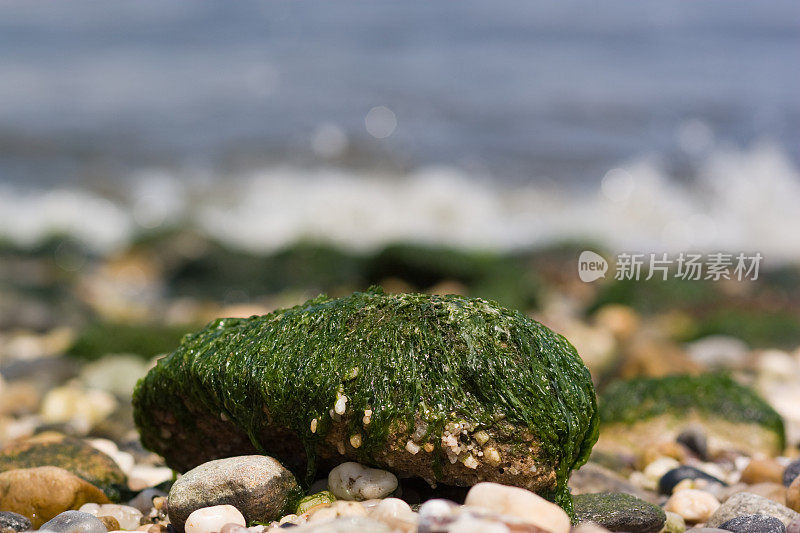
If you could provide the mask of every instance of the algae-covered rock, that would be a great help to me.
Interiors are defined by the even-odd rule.
[[[681,431],[693,425],[703,427],[707,433],[710,452],[734,449],[747,453],[779,454],[785,447],[784,425],[780,415],[753,391],[723,374],[707,374],[699,376],[677,375],[656,378],[638,378],[611,384],[600,399],[600,419],[603,427],[597,449],[602,451],[619,450],[642,450],[659,442],[674,441]]]
[[[596,523],[614,532],[621,531],[637,533],[655,533],[660,531],[666,522],[665,512],[660,507],[625,493],[600,493],[576,495],[574,499],[575,513],[580,522],[591,522]]]
[[[103,490],[107,496],[113,500],[118,500],[127,483],[126,476],[114,460],[109,456],[82,440],[55,433],[44,433],[37,436],[22,440],[12,442],[0,450],[0,473],[11,470],[49,466],[61,467]]]
[[[488,301],[457,296],[389,295],[374,289],[339,299],[320,297],[295,307],[245,319],[219,319],[195,335],[187,336],[176,351],[162,360],[138,385],[134,395],[135,417],[144,445],[164,456],[168,464],[181,472],[215,458],[259,452],[276,457],[297,473],[313,474],[316,467],[329,468],[349,460],[387,469],[403,477],[415,476],[450,485],[470,486],[481,481],[494,481],[539,491],[569,509],[572,505],[566,485],[569,470],[584,463],[597,436],[596,400],[589,373],[569,342],[534,320]]]

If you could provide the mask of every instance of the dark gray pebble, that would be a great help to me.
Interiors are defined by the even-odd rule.
[[[720,527],[721,529],[735,533],[786,533],[786,528],[783,523],[779,519],[767,515],[757,514],[740,516],[724,522]]]
[[[0,511],[0,529],[10,529],[17,532],[26,531],[31,529],[31,521],[26,517],[17,513],[9,511]]]
[[[675,441],[685,446],[703,460],[707,460],[708,456],[707,440],[705,432],[699,428],[688,428],[680,433]]]
[[[783,482],[784,486],[789,487],[794,480],[800,473],[800,459],[797,459],[789,464],[784,471],[783,476]]]
[[[720,485],[727,486],[725,482],[698,469],[687,465],[683,465],[669,471],[663,475],[659,482],[659,491],[663,494],[670,495],[677,484],[684,479],[703,479],[720,484]]]

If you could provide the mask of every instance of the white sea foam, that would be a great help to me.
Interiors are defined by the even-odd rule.
[[[351,249],[366,250],[394,241],[408,240],[501,250],[540,245],[566,239],[592,239],[612,249],[660,252],[695,251],[761,251],[769,264],[800,260],[800,172],[783,152],[766,142],[743,150],[717,149],[708,154],[691,182],[667,175],[656,161],[645,157],[617,166],[593,187],[578,194],[543,185],[504,186],[445,167],[427,167],[400,177],[326,169],[311,170],[282,166],[241,175],[198,182],[163,171],[144,171],[132,177],[128,203],[115,203],[87,190],[61,190],[39,193],[0,186],[0,235],[30,245],[54,233],[68,233],[99,251],[112,250],[127,243],[138,231],[180,222],[239,247],[256,251],[274,250],[300,239],[326,240]]]

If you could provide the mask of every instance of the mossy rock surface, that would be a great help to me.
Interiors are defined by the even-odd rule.
[[[605,449],[608,441],[612,439],[619,440],[629,435],[633,441],[623,444],[634,446],[649,446],[653,438],[659,437],[663,440],[673,440],[681,430],[692,424],[701,425],[713,440],[749,452],[778,453],[785,448],[785,432],[782,417],[753,390],[738,383],[726,374],[706,374],[697,376],[677,375],[655,378],[639,378],[617,382],[609,386],[600,399],[600,419],[603,427],[600,449]]]
[[[574,504],[575,514],[579,522],[594,522],[614,532],[656,533],[660,531],[666,522],[666,514],[660,507],[626,493],[614,492],[604,492],[600,493],[584,494],[574,496]]]
[[[480,481],[494,481],[533,489],[572,510],[566,483],[570,471],[585,462],[597,437],[596,398],[588,370],[567,340],[526,316],[484,300],[457,296],[387,295],[376,289],[339,299],[321,297],[292,308],[246,319],[218,319],[196,334],[186,337],[176,351],[162,360],[138,385],[134,397],[135,417],[144,445],[164,456],[170,466],[182,472],[210,459],[256,452],[275,456],[291,469],[311,480],[316,470],[352,460],[391,470],[401,476],[421,477],[431,483],[470,486]]]
[[[12,470],[48,466],[54,466],[66,470],[99,488],[112,500],[118,501],[122,492],[126,491],[127,481],[124,473],[112,458],[82,440],[54,433],[48,433],[27,439],[13,442],[0,450],[0,473]]]

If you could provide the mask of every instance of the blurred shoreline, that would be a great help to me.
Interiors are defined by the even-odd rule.
[[[539,247],[565,241],[591,241],[611,252],[762,252],[768,266],[800,262],[800,234],[790,230],[800,225],[800,170],[780,148],[764,141],[742,149],[719,147],[697,156],[681,172],[670,168],[664,158],[645,156],[615,165],[595,185],[576,188],[549,182],[508,183],[483,173],[471,173],[449,166],[431,166],[411,171],[276,165],[220,174],[214,169],[189,165],[181,167],[142,167],[119,180],[108,180],[82,187],[64,185],[47,188],[0,183],[0,239],[22,247],[34,247],[54,235],[70,237],[95,253],[106,254],[123,249],[142,236],[167,229],[192,231],[236,249],[257,253],[273,252],[299,241],[323,242],[347,250],[366,252],[400,241],[500,252]]]

